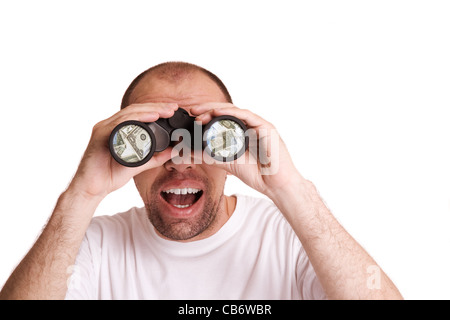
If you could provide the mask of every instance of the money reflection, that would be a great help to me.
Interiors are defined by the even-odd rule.
[[[118,130],[114,136],[113,141],[113,147],[116,154],[125,162],[132,163],[140,161],[146,157],[149,154],[151,146],[151,140],[150,136],[146,130],[141,127],[137,125],[126,125]]]
[[[239,152],[244,146],[245,142],[245,134],[242,128],[238,124],[233,121],[229,120],[221,120],[212,125],[209,130],[206,137],[208,146],[212,153],[221,157],[227,158],[233,156]]]

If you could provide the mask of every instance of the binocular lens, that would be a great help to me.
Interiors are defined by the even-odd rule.
[[[151,132],[137,122],[132,121],[129,123],[124,123],[120,126],[118,126],[111,136],[110,144],[112,147],[112,153],[115,159],[120,163],[124,163],[129,166],[140,165],[145,158],[149,156],[152,151],[153,138]]]
[[[222,119],[211,124],[206,132],[206,136],[205,138],[208,151],[212,157],[222,161],[229,161],[235,159],[245,151],[246,143],[246,139],[244,130],[240,124],[235,121],[228,119]]]

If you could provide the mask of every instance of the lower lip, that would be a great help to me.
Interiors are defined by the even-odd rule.
[[[165,200],[160,193],[159,198],[160,202],[167,208],[162,212],[166,213],[166,214],[175,218],[189,218],[196,215],[199,211],[203,204],[204,194],[202,194],[200,198],[192,205],[188,207],[184,208],[179,208],[172,205]]]

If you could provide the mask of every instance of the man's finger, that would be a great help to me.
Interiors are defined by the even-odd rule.
[[[214,109],[221,108],[225,108],[236,107],[230,103],[226,103],[214,102],[212,103],[205,103],[191,107],[189,111],[190,111],[193,116],[197,116],[204,113],[208,112]]]
[[[178,105],[173,103],[147,103],[143,104],[134,104],[127,107],[119,111],[105,121],[109,122],[113,122],[118,118],[123,116],[132,115],[138,113],[148,113],[157,112],[160,116],[165,118],[169,117],[173,115],[174,111],[178,109]],[[129,120],[137,120],[130,117]]]

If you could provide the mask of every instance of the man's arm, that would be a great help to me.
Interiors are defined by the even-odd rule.
[[[0,299],[64,299],[67,289],[67,282],[69,275],[69,267],[74,263],[85,232],[96,209],[101,200],[101,197],[91,197],[68,190],[60,196],[54,211],[42,233],[34,245],[12,274],[0,293]]]
[[[297,174],[290,185],[270,193],[270,197],[286,218],[302,243],[305,249],[326,294],[329,299],[402,299],[400,292],[377,264],[361,246],[351,237],[330,212],[322,200],[313,184]],[[367,271],[376,271],[377,282],[375,286],[369,281],[371,275]]]
[[[277,206],[286,218],[300,240],[329,299],[402,299],[398,290],[367,253],[344,229],[333,216],[323,202],[313,184],[302,177],[295,167],[284,143],[273,125],[250,111],[237,108],[233,105],[224,103],[202,105],[192,108],[191,113],[198,115],[197,120],[207,124],[214,116],[231,115],[243,120],[256,135],[256,139],[250,139],[251,143],[257,141],[258,146],[246,154],[247,159],[244,164],[240,159],[234,162],[215,164],[237,177],[254,189],[268,196]],[[369,271],[380,271],[379,285],[368,287]]]
[[[109,136],[114,127],[123,121],[134,120],[145,122],[154,122],[160,117],[170,117],[178,107],[176,104],[150,103],[132,105],[120,111],[111,117],[98,123],[93,129],[90,141],[76,173],[68,188],[60,197],[53,213],[37,241],[9,278],[0,293],[0,299],[65,299],[70,268],[74,263],[86,231],[98,205],[105,196],[123,186],[134,176],[141,172],[161,165],[171,158],[171,148],[167,149],[163,152],[154,155],[151,160],[144,165],[136,168],[125,167],[114,161],[110,154],[108,143]]]

